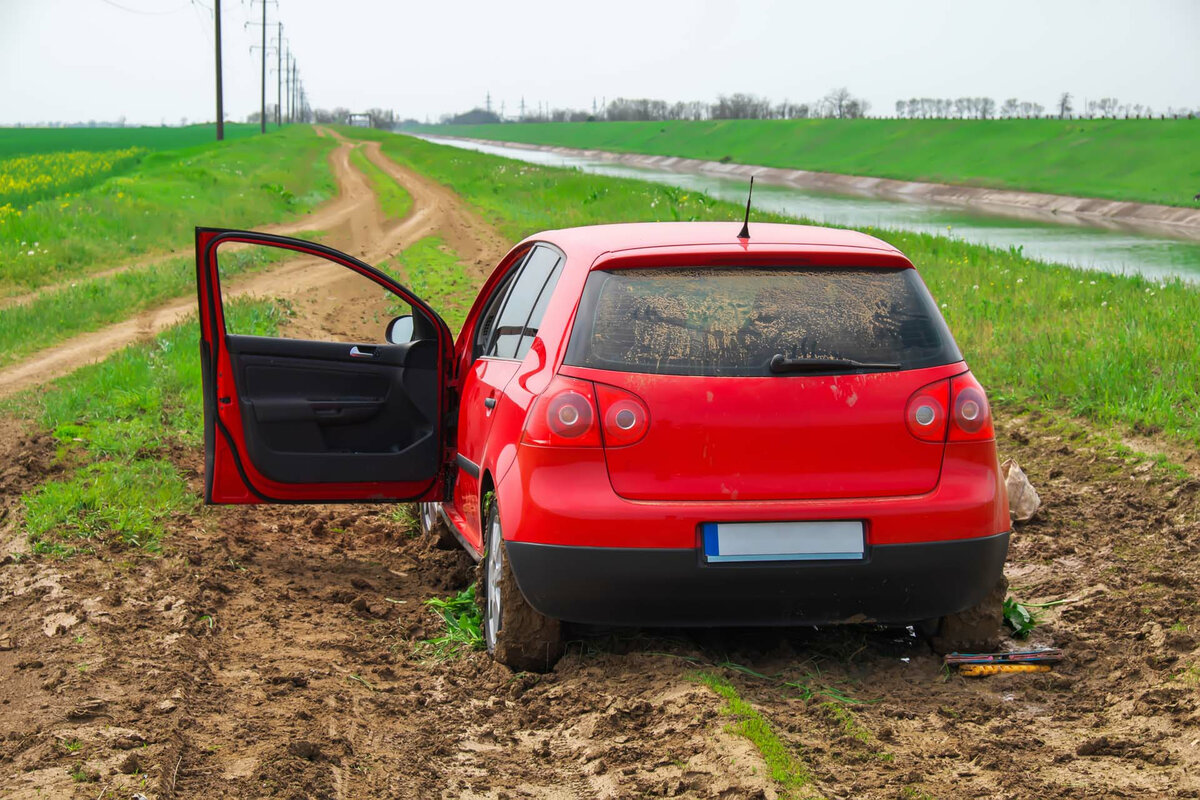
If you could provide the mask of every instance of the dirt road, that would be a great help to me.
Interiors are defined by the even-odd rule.
[[[926,645],[906,633],[866,628],[770,631],[571,630],[569,652],[550,675],[515,675],[478,653],[438,662],[418,643],[441,629],[423,601],[455,592],[475,580],[470,559],[416,538],[396,508],[370,506],[206,508],[170,520],[162,556],[109,547],[65,562],[9,556],[0,564],[0,797],[228,798],[779,797],[779,789],[753,744],[729,731],[722,700],[694,679],[699,670],[726,676],[813,775],[807,795],[846,798],[1200,797],[1200,480],[1167,476],[1146,460],[1116,458],[1085,436],[1051,420],[1000,409],[1000,450],[1021,462],[1044,497],[1044,512],[1015,534],[1007,570],[1015,595],[1027,601],[1069,600],[1046,610],[1033,642],[1065,647],[1068,660],[1052,674],[969,679],[945,673]],[[19,493],[55,474],[54,441],[0,421],[0,528],[8,551],[23,551]],[[418,203],[450,203],[452,221],[415,212],[400,235],[362,216],[360,233],[403,241],[435,229],[468,258],[482,258],[500,245],[449,194],[419,196],[420,181],[399,171]],[[172,456],[199,492],[202,455],[185,449]],[[314,330],[334,330],[323,301],[310,296]],[[360,241],[372,257],[387,250],[368,237]],[[304,265],[281,267],[290,286]],[[323,298],[335,282],[307,288]]]
[[[354,143],[329,130],[341,142],[330,158],[339,189],[336,200],[306,218],[286,225],[263,227],[267,232],[286,233],[317,229],[327,232],[326,244],[371,263],[383,262],[424,236],[437,232],[480,276],[503,255],[508,246],[494,230],[464,209],[463,205],[450,190],[398,165],[381,154],[378,142]],[[195,312],[195,296],[186,296],[138,314],[122,322],[70,339],[0,371],[0,397],[11,395],[69,373],[81,365],[98,361],[132,342],[152,336]],[[292,298],[313,314],[297,314],[298,319],[310,319],[316,314],[333,319],[344,313],[346,308],[357,308],[360,318],[374,320],[384,303],[380,292],[365,293],[368,287],[345,270],[314,259],[292,259],[270,270],[236,278],[224,287],[226,297],[267,296]],[[402,220],[387,222],[383,218],[369,181],[349,163],[349,152],[355,145],[364,147],[368,158],[404,187],[413,197],[412,211]],[[374,340],[383,330],[377,325],[369,330],[353,330]]]

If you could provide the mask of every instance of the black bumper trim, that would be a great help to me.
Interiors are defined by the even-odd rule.
[[[802,625],[842,622],[912,623],[962,611],[980,602],[1002,574],[1010,533],[960,540],[870,546],[862,561],[704,564],[696,549],[606,548],[508,542],[506,548],[519,588],[534,608],[552,618],[592,624],[663,626]]]

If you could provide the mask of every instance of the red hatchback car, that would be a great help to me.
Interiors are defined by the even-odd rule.
[[[988,403],[912,263],[895,248],[861,232],[757,223],[746,240],[735,223],[651,223],[584,227],[537,234],[514,247],[483,285],[456,341],[440,315],[387,275],[355,259],[311,242],[242,231],[198,229],[196,244],[204,377],[207,502],[419,502],[427,534],[451,533],[482,566],[485,639],[490,652],[512,667],[545,669],[558,657],[560,621],[659,626],[802,625],[853,622],[906,625],[941,620],[954,644],[983,643],[997,628],[1010,524]],[[413,311],[390,321],[380,343],[328,343],[228,333],[221,303],[218,250],[230,243],[251,243],[319,257],[375,281]]]

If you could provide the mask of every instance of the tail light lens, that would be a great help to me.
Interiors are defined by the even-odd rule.
[[[650,418],[648,409],[642,400],[630,392],[602,384],[596,384],[596,388],[601,415],[604,443],[606,447],[619,447],[634,444],[644,437],[649,427]]]
[[[970,372],[951,379],[951,405],[952,409],[949,441],[977,441],[994,439],[994,427],[987,398],[981,386]]]
[[[597,420],[595,390],[591,382],[557,375],[543,393],[534,401],[526,421],[521,441],[546,446],[598,447],[602,444]]]
[[[950,392],[950,380],[944,380],[922,387],[909,399],[906,409],[906,420],[909,431],[914,437],[927,442],[944,442],[946,438]]]

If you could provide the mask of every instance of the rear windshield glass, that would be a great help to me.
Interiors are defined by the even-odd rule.
[[[914,269],[799,268],[652,268],[592,272],[587,281],[566,357],[566,364],[618,371],[688,375],[763,376],[772,374],[768,365],[777,353],[788,359],[833,359],[895,364],[902,370],[953,363],[962,359],[946,325]],[[872,369],[842,367],[827,372],[860,372]]]

